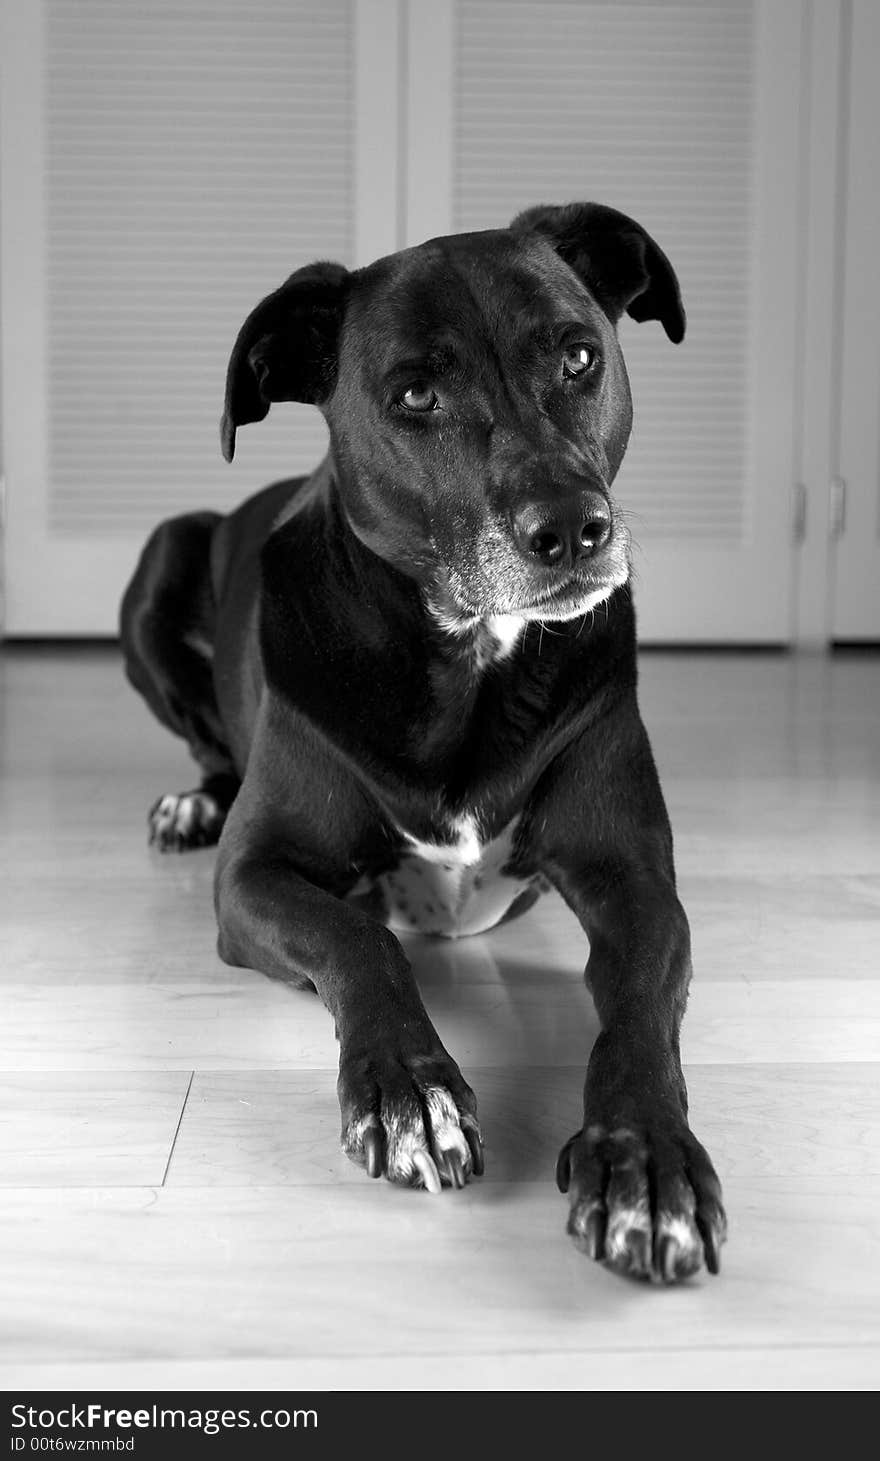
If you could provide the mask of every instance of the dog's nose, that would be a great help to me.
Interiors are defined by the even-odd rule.
[[[518,547],[528,557],[547,568],[569,567],[578,561],[594,555],[607,543],[611,533],[611,514],[607,501],[599,493],[591,493],[564,506],[547,503],[530,503],[517,514],[514,520],[514,534]]]

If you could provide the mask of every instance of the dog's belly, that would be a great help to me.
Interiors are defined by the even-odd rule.
[[[397,867],[376,879],[385,905],[386,920],[392,929],[458,938],[480,933],[494,927],[524,895],[540,891],[538,880],[519,877],[503,872],[511,856],[514,828],[513,822],[501,835],[485,845],[480,845],[472,819],[463,819],[456,830],[460,833],[457,843],[445,844],[422,843],[407,836],[408,847]]]

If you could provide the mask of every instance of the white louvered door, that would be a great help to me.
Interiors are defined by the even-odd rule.
[[[408,112],[407,242],[450,231],[502,226],[530,204],[590,199],[612,205],[638,219],[666,250],[680,277],[690,327],[683,346],[671,347],[657,324],[620,326],[636,404],[634,432],[617,491],[633,529],[641,637],[653,641],[788,641],[790,637],[792,433],[795,381],[795,276],[802,7],[796,0],[607,0],[412,0]]]
[[[360,263],[396,247],[398,12],[395,0],[180,0],[4,0],[2,35],[2,300],[6,514],[5,628],[10,635],[114,633],[119,596],[146,534],[162,516],[198,507],[225,509],[273,478],[311,469],[323,452],[326,430],[318,413],[304,406],[277,410],[255,431],[243,433],[234,467],[220,458],[218,430],[226,363],[238,326],[255,303],[295,268],[320,257]]]

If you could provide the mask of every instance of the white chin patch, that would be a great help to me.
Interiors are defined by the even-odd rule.
[[[577,600],[541,605],[522,611],[521,617],[526,621],[553,622],[563,622],[580,618],[594,610],[607,600],[615,589],[626,581],[625,575],[611,581],[605,586]]]
[[[628,567],[623,565],[606,584],[578,598],[561,599],[510,611],[477,611],[437,604],[429,599],[427,605],[429,612],[443,632],[461,640],[471,639],[478,650],[479,668],[503,660],[512,654],[521,641],[526,624],[534,622],[565,622],[582,618],[603,604],[616,589],[627,582],[629,575]]]

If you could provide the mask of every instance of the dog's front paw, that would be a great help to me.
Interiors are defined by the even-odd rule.
[[[212,794],[202,789],[184,793],[162,795],[148,813],[149,841],[162,852],[187,850],[217,843],[225,818],[225,812]]]
[[[570,1199],[568,1231],[579,1248],[593,1259],[605,1261],[618,1272],[645,1280],[655,1276],[668,1284],[684,1279],[698,1271],[704,1262],[711,1273],[720,1272],[720,1249],[726,1237],[726,1221],[719,1182],[709,1157],[685,1125],[664,1129],[591,1124],[571,1138],[561,1152],[557,1167],[557,1183]]]
[[[343,1117],[342,1148],[353,1161],[364,1166],[371,1177],[386,1176],[389,1180],[439,1193],[443,1185],[462,1188],[470,1176],[483,1173],[483,1151],[474,1095],[449,1056],[443,1058],[402,1056],[342,1058],[338,1088]]]

